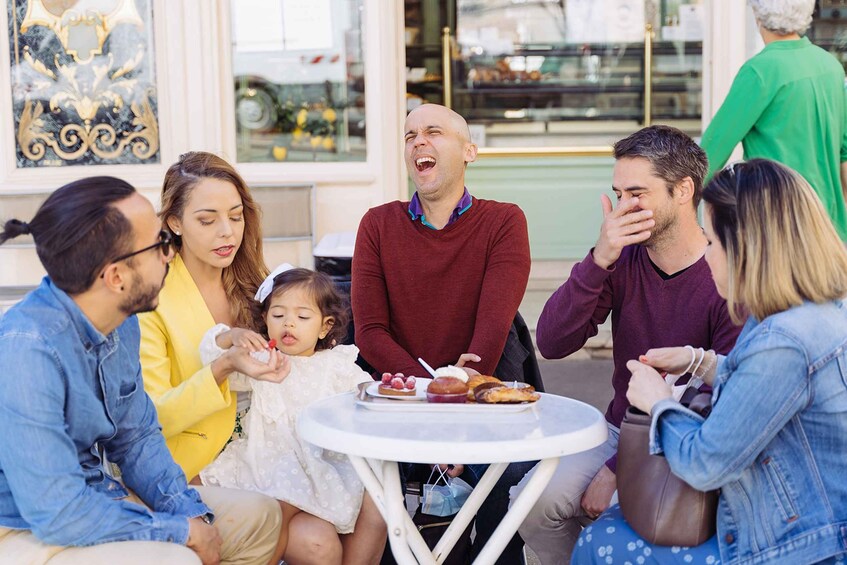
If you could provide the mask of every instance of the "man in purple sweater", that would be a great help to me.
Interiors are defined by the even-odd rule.
[[[611,313],[614,363],[613,385],[615,393],[606,413],[609,435],[606,443],[590,451],[563,458],[551,482],[519,530],[526,543],[535,551],[543,565],[567,563],[582,526],[608,507],[617,488],[615,472],[619,427],[628,404],[626,393],[630,376],[625,363],[652,348],[690,344],[726,354],[732,347],[741,328],[732,324],[724,301],[718,294],[704,258],[707,241],[698,222],[696,212],[707,167],[706,155],[687,134],[668,126],[651,126],[614,144],[615,162],[612,188],[618,200],[616,209],[607,195],[601,197],[604,218],[596,245],[584,260],[574,266],[567,281],[548,299],[537,325],[537,346],[545,358],[563,358],[580,349]],[[521,491],[533,470],[511,492],[512,499]]]

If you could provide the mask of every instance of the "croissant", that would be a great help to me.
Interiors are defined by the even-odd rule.
[[[475,375],[468,378],[467,384],[469,389],[468,394],[468,400],[473,401],[475,400],[474,395],[474,390],[477,386],[488,383],[494,383],[500,385],[504,384],[500,380],[493,376],[481,375]]]
[[[511,403],[534,402],[540,399],[540,395],[536,392],[532,386],[528,386],[520,388],[514,388],[504,385],[498,385],[494,383],[486,383],[474,390],[474,394],[475,400],[479,403]]]

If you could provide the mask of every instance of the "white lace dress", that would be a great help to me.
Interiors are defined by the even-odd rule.
[[[332,349],[316,352],[312,357],[291,357],[291,373],[279,384],[247,379],[252,391],[251,406],[243,422],[245,438],[233,440],[218,457],[200,473],[203,484],[208,485],[256,491],[283,501],[333,524],[339,533],[352,533],[362,502],[363,487],[346,455],[309,445],[298,436],[297,418],[304,407],[317,400],[334,394],[354,390],[359,382],[371,381],[371,377],[354,364],[359,350],[354,346],[339,345]],[[200,350],[205,364],[223,352],[215,345],[207,344],[205,338]]]

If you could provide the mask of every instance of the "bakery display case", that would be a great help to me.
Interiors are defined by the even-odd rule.
[[[445,54],[450,53],[450,39],[448,35],[446,44],[443,29],[455,29],[455,0],[405,0],[405,27],[404,32],[406,56],[407,111],[425,102],[445,104],[443,83],[445,79],[443,71]]]
[[[500,0],[458,0],[427,5],[426,0],[406,0],[407,105],[409,109],[423,102],[445,103],[467,118],[475,140],[482,149],[506,151],[510,148],[606,146],[645,125],[658,122],[676,126],[695,136],[700,135],[702,104],[703,3],[677,0],[542,0],[519,2]]]

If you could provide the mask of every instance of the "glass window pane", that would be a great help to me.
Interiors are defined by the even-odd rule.
[[[79,165],[159,163],[159,144],[153,34],[152,8],[150,0],[79,0],[75,2],[60,2],[9,0],[7,4],[10,42],[11,82],[16,143],[17,168]]]
[[[232,2],[233,72],[234,77],[237,156],[239,162],[284,161],[364,161],[366,157],[365,134],[364,59],[362,50],[363,0],[240,0]]]
[[[847,70],[847,18],[847,0],[817,0],[812,23],[807,35],[812,42],[833,54]]]
[[[653,26],[651,122],[674,125],[698,136],[701,128],[703,3],[668,0],[657,2],[641,0],[545,0],[519,3],[490,0],[457,0],[457,46],[453,64],[453,108],[468,118],[473,132],[481,147],[606,145],[640,128],[645,123],[645,28],[649,24]]]

